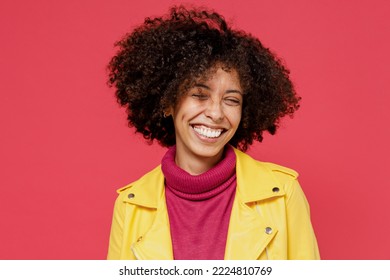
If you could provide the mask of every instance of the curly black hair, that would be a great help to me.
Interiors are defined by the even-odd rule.
[[[175,144],[175,131],[172,117],[164,117],[164,110],[174,106],[184,91],[193,85],[196,79],[209,75],[212,68],[218,64],[237,71],[244,94],[241,122],[235,134],[229,143],[245,152],[253,140],[262,141],[264,130],[275,135],[280,119],[286,115],[292,116],[299,107],[300,98],[296,93],[289,77],[289,72],[280,60],[256,38],[245,32],[231,29],[222,16],[215,12],[197,8],[187,9],[182,6],[171,8],[168,15],[152,19],[146,18],[143,25],[136,28],[115,44],[119,49],[108,65],[109,77],[108,85],[116,87],[116,96],[119,103],[127,108],[129,125],[151,142],[155,139],[163,146],[171,146]]]

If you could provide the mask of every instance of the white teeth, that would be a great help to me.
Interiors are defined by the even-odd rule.
[[[223,130],[224,129],[212,129],[207,127],[201,126],[203,127],[195,126],[193,127],[196,132],[205,137],[212,138],[216,138],[220,136]]]

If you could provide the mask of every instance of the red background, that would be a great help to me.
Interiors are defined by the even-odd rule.
[[[124,110],[116,104],[113,91],[107,87],[105,66],[114,52],[113,43],[147,16],[161,15],[176,1],[73,0],[9,1],[1,0],[0,5],[0,165],[0,259],[104,259],[106,255],[115,190],[135,179],[158,164],[165,150],[156,145],[149,146],[127,126]],[[298,91],[303,98],[302,107],[293,120],[285,120],[276,136],[266,136],[263,143],[254,145],[248,153],[261,160],[272,161],[300,171],[300,180],[311,205],[312,218],[323,259],[390,259],[389,185],[389,114],[390,12],[388,1],[313,1],[307,0],[285,1],[230,1],[193,1],[218,10],[237,28],[253,33],[287,62]]]

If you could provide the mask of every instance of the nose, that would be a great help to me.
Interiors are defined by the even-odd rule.
[[[205,111],[205,115],[213,121],[217,123],[221,122],[223,120],[224,116],[224,114],[222,106],[220,103],[221,102],[216,102],[209,100],[211,101],[207,106],[206,110]]]

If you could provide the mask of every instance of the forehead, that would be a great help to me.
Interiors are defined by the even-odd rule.
[[[190,83],[190,87],[193,86],[198,83],[206,83],[216,78],[221,78],[221,76],[227,77],[226,76],[227,73],[229,77],[232,82],[236,82],[239,83],[238,86],[240,86],[240,79],[239,75],[235,68],[226,66],[227,65],[221,64],[217,64],[205,71],[198,77],[193,78]]]

